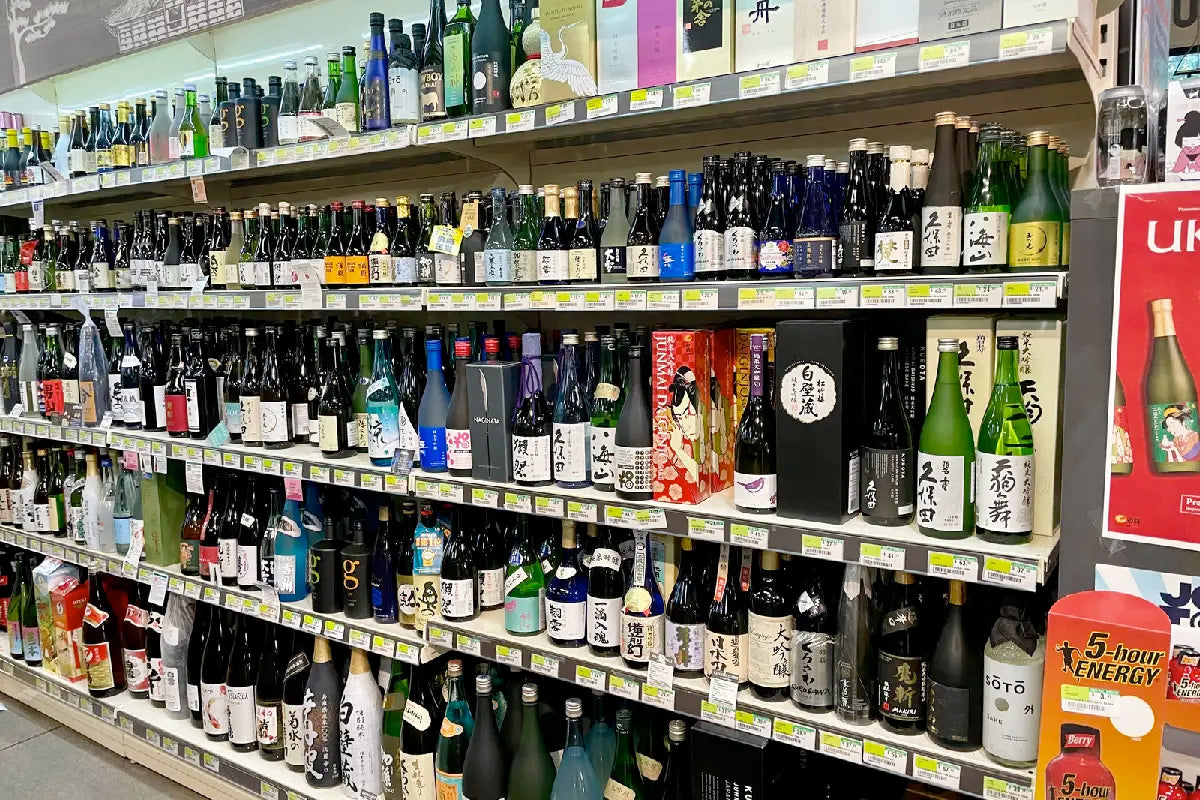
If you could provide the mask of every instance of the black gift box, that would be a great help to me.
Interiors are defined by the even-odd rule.
[[[512,419],[519,396],[520,365],[515,363],[490,362],[469,364],[466,372],[472,453],[472,477],[504,482],[512,482]]]

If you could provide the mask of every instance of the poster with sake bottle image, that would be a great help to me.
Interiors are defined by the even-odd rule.
[[[1200,412],[1193,369],[1200,368],[1200,275],[1196,248],[1200,247],[1200,189],[1170,184],[1134,187],[1120,195],[1110,385],[1109,466],[1105,497],[1105,535],[1112,538],[1139,540],[1200,551]]]

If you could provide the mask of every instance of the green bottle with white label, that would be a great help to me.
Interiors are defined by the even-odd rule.
[[[969,537],[974,531],[974,489],[975,443],[962,395],[959,380],[959,363],[960,341],[956,338],[939,338],[938,343],[939,356],[936,383],[919,441],[916,480],[917,506],[916,514],[919,530],[926,535],[943,539],[960,539]]]
[[[1020,544],[1028,542],[1032,536],[1034,484],[1034,450],[1032,429],[1026,412],[1018,375],[1018,336],[1000,336],[997,340],[997,362],[992,394],[980,425],[976,455],[978,486],[977,499],[976,534],[983,540],[1000,544]]]

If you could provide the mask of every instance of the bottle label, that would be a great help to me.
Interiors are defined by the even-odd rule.
[[[908,230],[898,232],[877,232],[875,237],[874,268],[879,272],[909,270],[913,268],[912,248],[913,244],[913,233]]]
[[[659,277],[659,248],[654,245],[629,245],[626,249],[626,272],[630,278],[637,278],[650,279]]]
[[[1060,265],[1061,226],[1056,220],[1032,222],[1012,223],[1008,235],[1008,265],[1014,268],[1031,268],[1056,267]]]
[[[621,612],[621,654],[626,660],[638,663],[648,663],[652,654],[662,654],[664,645],[664,615],[646,616]]]
[[[228,685],[226,692],[226,700],[229,716],[229,728],[230,740],[231,744],[245,745],[257,741],[257,735],[254,700],[254,686],[237,687]]]
[[[714,632],[706,628],[706,636],[704,673],[711,678],[714,673],[721,673],[733,677],[740,683],[746,682],[749,676],[747,660],[748,634],[724,634]]]
[[[304,705],[283,704],[285,729],[284,748],[285,763],[292,767],[303,767],[305,763]]]
[[[240,396],[241,408],[241,420],[243,425],[242,436],[245,442],[263,442],[262,425],[262,415],[260,398],[256,396]]]
[[[678,243],[659,244],[659,278],[663,280],[693,280],[696,270],[694,245],[692,241]]]
[[[665,634],[664,652],[667,657],[673,660],[675,670],[692,671],[702,671],[704,663],[705,625],[701,623],[697,624],[676,624],[667,619],[665,623]]]
[[[862,451],[861,504],[864,516],[885,519],[892,519],[912,514],[914,509],[914,475],[912,467],[913,452],[909,449],[891,450],[864,447]]]
[[[786,240],[764,239],[759,241],[759,260],[758,273],[763,274],[793,274],[793,242]]]
[[[346,258],[346,283],[354,285],[367,285],[369,282],[369,257],[366,255],[353,255]]]
[[[324,283],[327,285],[340,285],[345,283],[346,269],[346,260],[344,256],[332,255],[326,255],[324,258]],[[248,283],[243,273],[241,280],[243,284]]]
[[[443,471],[447,469],[447,450],[445,428],[426,426],[419,426],[418,432],[420,444],[420,460],[422,468],[429,471]]]
[[[597,278],[597,251],[593,248],[583,248],[568,250],[568,280],[575,282],[595,282]]]
[[[419,103],[420,99],[418,72],[413,68],[391,67],[388,72],[388,81],[391,121],[393,125],[415,123],[421,120]]]
[[[926,721],[928,733],[949,742],[965,745],[971,741],[971,719],[972,703],[970,688],[951,687],[930,678],[928,682],[928,712]]]
[[[256,545],[240,545],[237,547],[236,564],[238,586],[243,587],[252,587],[258,584],[258,549]],[[246,526],[246,515],[243,514],[242,525]]]
[[[917,515],[920,525],[936,530],[950,532],[963,531],[965,524],[964,504],[971,487],[964,457],[934,455],[921,452],[918,456],[917,491]]]
[[[514,435],[512,439],[513,447],[513,469],[514,479],[518,482],[534,482],[551,480],[551,436],[535,436],[527,437]]]
[[[841,270],[848,274],[854,274],[864,269],[871,269],[874,265],[875,244],[872,238],[870,228],[867,222],[857,221],[841,223],[839,230],[839,242],[838,246]]]
[[[387,253],[372,253],[369,257],[369,283],[373,285],[387,285],[395,282],[392,259]]]
[[[756,233],[752,228],[741,226],[726,229],[724,235],[725,267],[728,270],[741,270],[756,271],[758,264],[757,239]]]
[[[423,69],[420,74],[422,111],[422,119],[426,120],[444,117],[446,113],[444,86],[444,77],[441,66],[439,66],[428,69]]]
[[[341,449],[339,444],[341,429],[340,420],[335,416],[322,415],[318,419],[318,440],[319,448],[324,452],[335,452]]]
[[[624,246],[616,246],[602,248],[600,254],[603,273],[607,275],[623,275],[627,274],[627,248]]]
[[[926,660],[919,656],[898,656],[881,650],[878,654],[877,669],[878,702],[880,713],[889,718],[901,722],[919,722],[924,719],[926,700]]]
[[[400,751],[399,756],[399,771],[402,797],[406,800],[441,800],[436,783],[433,753],[411,755]],[[406,707],[406,713],[413,704],[409,703]]]
[[[711,230],[700,230],[694,232],[693,236],[695,260],[695,273],[700,274],[716,272],[724,268],[724,238],[721,233]]]
[[[1149,429],[1151,433],[1151,448],[1154,462],[1158,464],[1194,461],[1200,459],[1200,417],[1196,401],[1183,401],[1169,404],[1153,403],[1149,404]]]
[[[574,641],[582,641],[586,634],[586,618],[587,606],[586,602],[564,602],[547,599],[547,632],[551,639]]]
[[[191,158],[195,156],[194,138],[192,130],[180,129],[178,135],[177,153],[176,157],[181,158]],[[105,166],[102,162],[105,154],[97,151],[97,165],[99,169]]]
[[[630,447],[616,446],[615,451],[616,470],[615,485],[617,490],[628,493],[644,493],[651,492],[653,487],[653,452],[651,447]]]
[[[293,432],[295,436],[307,438],[311,431],[308,413],[308,406],[306,402],[300,402],[291,404],[291,412]]]
[[[473,616],[475,612],[476,589],[474,581],[470,579],[454,580],[442,578],[440,583],[441,591],[441,613],[444,618],[451,619],[464,619]]]
[[[552,456],[554,479],[560,482],[585,482],[588,478],[588,466],[590,458],[588,450],[590,444],[589,423],[553,423]]]
[[[218,542],[219,564],[220,574],[222,578],[232,578],[236,579],[237,575],[238,560],[237,549],[237,542],[236,538],[220,538]]]
[[[239,401],[228,401],[224,403],[225,411],[225,421],[228,429],[231,435],[240,436],[242,432],[241,417],[241,406]]]
[[[288,427],[288,405],[286,401],[266,401],[260,403],[261,436],[263,442],[287,442],[291,439]]]
[[[609,428],[590,426],[590,440],[591,474],[593,483],[597,485],[613,486],[615,478],[615,428]]]
[[[976,518],[978,527],[993,531],[1008,533],[1027,533],[1032,531],[1034,482],[1034,455],[998,455],[976,451],[976,468],[979,479]]]
[[[988,753],[999,758],[1016,762],[1034,762],[1037,756],[1042,697],[1044,658],[1025,664],[1013,664],[998,660],[985,647],[984,660],[983,712],[982,745]]]
[[[212,684],[201,682],[200,687],[201,710],[204,731],[209,734],[220,735],[229,733],[229,712],[226,695],[227,687],[224,683]]]
[[[818,708],[827,708],[833,706],[833,637],[827,633],[796,631],[792,637],[791,674],[791,685],[790,690],[792,699],[803,706]]]
[[[834,268],[838,261],[835,253],[836,243],[834,237],[798,237],[793,240],[793,252],[794,272],[806,277],[825,276],[831,275]]]
[[[504,603],[505,591],[504,583],[506,568],[502,567],[494,569],[479,569],[479,600],[481,608],[485,609],[501,607]]]
[[[463,282],[459,267],[457,256],[441,253],[434,253],[434,282],[438,285],[459,285]]]
[[[166,697],[165,688],[163,684],[163,659],[161,657],[149,659],[149,699],[166,703]]]
[[[921,212],[921,258],[923,266],[958,267],[961,261],[962,225],[962,209],[957,206],[937,206],[925,205]]]
[[[620,632],[618,626],[621,622],[623,598],[600,598],[589,594],[587,598],[587,638],[590,645],[597,647],[612,648],[617,647],[620,642]],[[593,560],[593,568],[597,567],[595,554]],[[621,558],[617,555],[618,571]],[[598,553],[612,551],[596,551]]]
[[[365,432],[367,449],[370,459],[391,459],[400,441],[399,410],[397,405],[389,403],[376,405],[373,402],[366,416]],[[368,391],[368,396],[376,390],[374,383]]]
[[[793,616],[768,617],[748,612],[749,678],[754,685],[770,688],[785,688],[789,685],[791,641],[794,631]]]
[[[471,437],[470,429],[458,429],[446,428],[447,452],[447,464],[449,469],[456,470],[470,470],[472,466]]]
[[[777,475],[773,474],[747,474],[734,471],[734,498],[735,506],[756,509],[775,509],[776,505]]]
[[[394,277],[394,281],[399,284],[406,285],[411,285],[417,283],[417,266],[415,257],[391,257],[391,267]]]
[[[37,626],[22,626],[23,659],[28,662],[42,661],[43,657],[39,630]],[[137,690],[143,691],[148,689],[148,681],[142,688]],[[134,690],[134,686],[130,682],[129,689]],[[148,669],[143,671],[148,677]]]
[[[485,281],[489,284],[505,284],[512,283],[514,279],[513,272],[513,254],[511,250],[505,249],[490,249],[482,252],[485,266]]]
[[[542,282],[566,282],[568,275],[568,252],[563,250],[538,250],[537,255],[537,270],[538,280]]]
[[[538,273],[538,250],[513,250],[512,254],[513,258],[513,279],[515,283],[536,283]]]
[[[969,269],[998,266],[1007,264],[1008,246],[1009,214],[1006,208],[995,208],[964,214],[964,244],[963,265]]]
[[[99,691],[110,689],[116,685],[112,666],[110,645],[106,642],[84,645],[84,654],[86,659],[88,676],[88,686],[90,690]]]
[[[200,432],[200,392],[198,382],[194,380],[184,380],[184,418],[183,423],[185,429],[194,432]],[[168,419],[170,413],[168,408]]]
[[[40,504],[36,503],[32,505],[34,523],[33,530],[41,532],[51,532],[50,508],[49,504]]]
[[[144,415],[141,401],[140,388],[128,388],[122,387],[120,391],[121,395],[121,406],[124,422],[128,425],[142,425]]]
[[[257,741],[260,746],[271,746],[279,743],[279,707],[272,705],[255,705],[257,728]]]
[[[506,595],[505,604],[505,629],[514,633],[536,633],[545,629],[545,616],[544,589],[540,588],[537,595],[532,597],[517,597],[510,594]]]

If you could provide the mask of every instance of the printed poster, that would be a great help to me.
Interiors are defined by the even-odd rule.
[[[1125,188],[1120,199],[1112,343],[1114,369],[1110,379],[1109,473],[1106,490],[1104,534],[1114,538],[1146,541],[1200,551],[1200,413],[1193,370],[1200,368],[1200,188],[1163,184]]]

